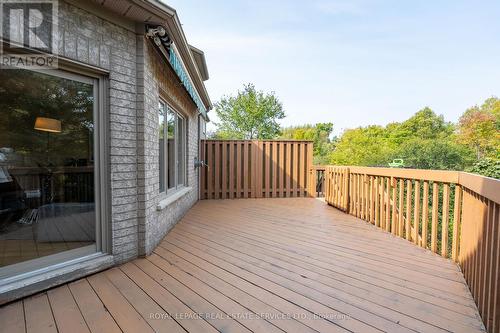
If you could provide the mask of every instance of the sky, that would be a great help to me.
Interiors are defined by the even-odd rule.
[[[209,1],[185,0],[163,0],[176,9],[189,43],[205,51],[210,78],[205,82],[213,103],[225,95],[234,95],[247,83],[254,83],[257,89],[267,92],[274,91],[281,102],[287,116],[280,124],[286,126],[322,122],[333,122],[336,136],[346,129],[373,124],[384,125],[391,122],[404,120],[427,105],[450,121],[456,121],[467,108],[481,103],[488,97],[500,95],[500,1],[424,0],[319,0],[299,1],[263,0],[213,0]],[[208,114],[213,121],[218,121],[213,110]]]

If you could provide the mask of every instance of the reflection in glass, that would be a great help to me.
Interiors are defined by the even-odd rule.
[[[18,69],[0,69],[0,108],[1,112],[0,131],[0,267],[88,245],[95,244],[96,234],[94,183],[94,152],[93,147],[94,131],[93,108],[94,104],[93,85],[42,73]]]
[[[182,185],[185,184],[185,147],[184,149],[185,141],[185,119],[179,116],[177,118],[177,127],[178,133],[177,137],[178,141],[178,146],[177,150],[178,156],[177,155],[178,161],[178,185]]]
[[[165,142],[164,138],[165,128],[165,105],[160,102],[159,105],[159,191],[160,193],[165,191],[165,180],[164,182],[165,174]]]
[[[175,181],[175,147],[176,149],[175,130],[176,114],[168,107],[167,116],[167,120],[168,128],[167,126],[168,146],[168,189],[174,188],[176,186]]]

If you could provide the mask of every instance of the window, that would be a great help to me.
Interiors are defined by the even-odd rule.
[[[159,189],[160,193],[173,191],[182,186],[186,185],[186,154],[187,128],[186,119],[179,113],[174,110],[161,100],[159,106]]]
[[[92,78],[55,70],[42,72],[22,69],[2,69],[0,73],[0,107],[2,118],[0,122],[0,248],[11,250],[0,252],[0,278],[3,266],[9,266],[10,272],[16,271],[9,264],[18,267],[34,267],[40,257],[51,257],[43,262],[60,262],[61,257],[69,258],[95,252],[100,249],[96,241],[100,237],[96,204],[98,177],[96,170],[98,158],[97,130],[95,117],[98,103],[98,80]]]

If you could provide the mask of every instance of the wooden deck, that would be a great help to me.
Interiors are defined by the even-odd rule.
[[[2,332],[154,332],[349,332],[483,332],[483,325],[462,274],[454,263],[331,207],[316,199],[293,198],[289,199],[255,199],[200,201],[168,235],[152,255],[11,304],[0,308],[0,326]]]

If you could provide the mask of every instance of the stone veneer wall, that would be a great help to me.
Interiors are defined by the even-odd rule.
[[[193,166],[193,158],[198,155],[198,113],[195,105],[181,84],[178,78],[166,61],[154,48],[151,42],[142,36],[137,36],[137,52],[144,55],[143,59],[138,59],[138,75],[142,78],[143,86],[139,87],[139,99],[145,115],[139,119],[144,121],[139,126],[139,139],[144,145],[139,148],[139,239],[140,255],[149,254],[154,249],[165,235],[198,199],[198,184],[197,171]],[[171,106],[186,117],[187,123],[187,186],[192,189],[183,196],[159,212],[157,208],[160,201],[166,198],[165,194],[159,194],[159,156],[158,133],[159,128],[158,115],[158,105],[160,96]]]
[[[135,32],[101,18],[93,14],[65,2],[59,0],[59,32],[58,51],[59,55],[86,64],[100,67],[109,71],[109,113],[108,117],[109,121],[110,154],[109,158],[111,174],[111,221],[112,253],[116,262],[122,262],[138,256],[137,177],[137,117],[136,82],[137,78],[136,61],[136,36]]]
[[[109,71],[109,115],[111,202],[111,216],[112,252],[116,263],[124,262],[138,256],[150,253],[168,231],[198,199],[197,171],[193,167],[193,158],[198,154],[197,129],[198,118],[195,105],[180,84],[180,82],[165,60],[160,57],[140,30],[136,33],[65,2],[59,0],[59,55],[87,64],[103,68]],[[161,211],[155,209],[162,198],[159,194],[158,173],[158,101],[160,89],[168,102],[188,118],[188,186],[193,187],[191,191],[168,207]]]

